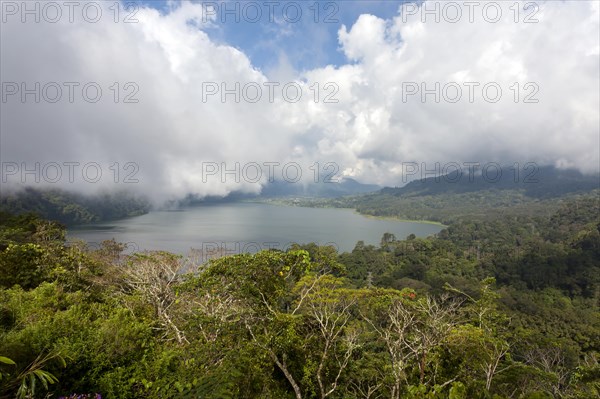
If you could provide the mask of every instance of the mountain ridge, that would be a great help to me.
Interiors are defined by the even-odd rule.
[[[553,166],[537,167],[531,171],[516,173],[514,169],[508,168],[502,168],[500,173],[490,172],[491,176],[485,174],[480,170],[468,175],[448,174],[414,180],[401,187],[384,187],[379,193],[402,197],[411,197],[449,193],[457,194],[489,190],[523,190],[525,195],[535,198],[551,198],[567,194],[579,192],[585,192],[600,188],[600,174],[586,175],[574,169],[559,169]]]

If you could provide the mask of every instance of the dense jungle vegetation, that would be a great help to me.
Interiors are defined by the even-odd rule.
[[[367,213],[399,216],[398,209],[449,223],[437,237],[400,239],[385,233],[378,247],[358,243],[351,253],[337,254],[333,248],[306,244],[284,252],[275,250],[213,259],[205,263],[163,252],[123,254],[123,245],[108,240],[100,249],[90,250],[84,244],[66,245],[64,226],[29,214],[0,214],[0,397],[51,397],[156,398],[595,398],[600,394],[600,219],[598,191],[550,199],[484,192],[421,196],[421,206],[413,199],[382,193],[352,202]]]

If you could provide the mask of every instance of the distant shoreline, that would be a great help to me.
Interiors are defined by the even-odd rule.
[[[273,199],[254,199],[256,200],[244,201],[242,202],[250,202],[281,206],[303,207],[310,208],[347,209],[358,215],[369,218],[383,220],[389,220],[401,222],[416,223],[435,225],[444,228],[450,227],[440,222],[429,220],[407,219],[391,216],[380,216],[361,213],[356,208],[346,207],[337,207],[326,204],[322,206],[312,206],[306,203],[296,204],[285,200]],[[320,198],[314,198],[318,200]]]
[[[440,222],[428,220],[420,220],[406,219],[393,216],[379,216],[360,213],[355,208],[354,212],[364,217],[385,220],[391,220],[405,222],[416,223],[429,224],[439,226],[445,228],[450,227]],[[354,208],[345,208],[348,209],[352,209]]]

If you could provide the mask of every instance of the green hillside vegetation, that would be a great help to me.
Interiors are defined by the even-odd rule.
[[[377,247],[358,243],[351,253],[337,254],[333,248],[308,245],[294,247],[287,252],[269,251],[214,259],[205,264],[163,252],[123,255],[124,245],[106,241],[100,249],[90,251],[82,244],[65,246],[63,226],[29,215],[0,214],[0,397],[57,397],[75,394],[101,394],[103,398],[511,398],[591,398],[600,396],[600,215],[597,192],[558,200],[494,198],[501,203],[511,201],[510,206],[498,207],[493,201],[475,216],[449,217],[449,226],[436,237],[399,239],[386,233]],[[471,199],[471,211],[481,206],[477,198]],[[440,209],[440,221],[452,212]],[[431,201],[445,201],[432,195]]]
[[[497,165],[487,164],[482,168],[466,168],[462,170],[448,168],[448,174],[419,178],[410,182],[406,186],[398,188],[387,187],[381,190],[381,194],[388,194],[396,196],[418,196],[453,193],[465,193],[492,190],[498,191],[511,190],[518,190],[528,197],[537,198],[552,198],[574,193],[583,193],[600,188],[600,176],[596,174],[585,174],[573,169],[561,169],[551,166],[539,166],[533,163],[528,163],[523,165],[507,166],[501,167]]]
[[[19,191],[0,194],[0,211],[17,214],[28,213],[35,213],[43,218],[50,220],[55,220],[68,225],[83,224],[140,215],[148,212],[150,208],[149,202],[143,198],[135,196],[126,192],[108,193],[93,195],[84,195],[58,189],[39,189],[28,187]]]
[[[520,171],[516,178],[514,169],[506,168],[496,181],[489,176],[485,178],[480,174],[473,174],[472,180],[468,174],[440,176],[415,180],[400,188],[392,188],[388,187],[373,193],[329,199],[297,199],[293,200],[279,199],[280,203],[313,207],[336,207],[356,209],[360,214],[411,220],[427,220],[449,224],[464,220],[490,221],[510,217],[537,217],[546,218],[561,208],[564,201],[590,195],[598,197],[600,193],[600,178],[598,174],[584,175],[574,170],[560,170],[553,167],[536,167]]]

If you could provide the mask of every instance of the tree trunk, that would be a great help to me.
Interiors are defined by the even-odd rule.
[[[293,388],[295,393],[296,399],[302,399],[302,396],[300,388],[287,368],[285,364],[285,360],[281,361],[278,358],[272,351],[269,351],[270,356],[284,374],[286,378]]]

